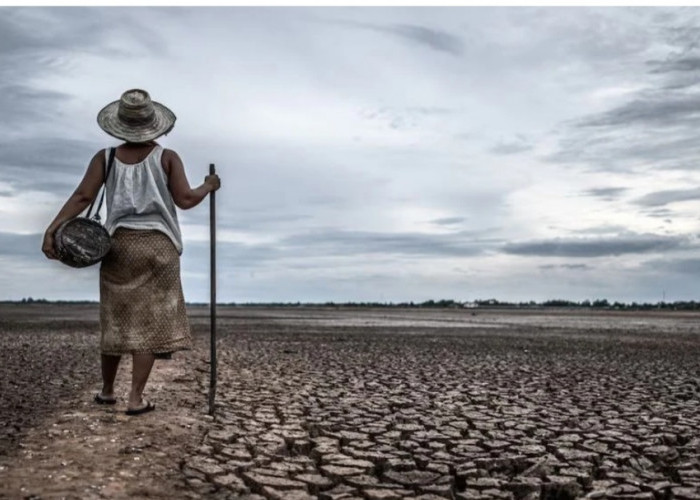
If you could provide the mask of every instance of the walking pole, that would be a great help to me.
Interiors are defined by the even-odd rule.
[[[215,196],[216,192],[212,191],[209,196],[210,198],[210,377],[209,400],[209,415],[214,415],[214,404],[216,391],[217,375],[216,328],[216,238],[215,215]],[[215,165],[210,163],[209,170],[209,175],[215,175]]]

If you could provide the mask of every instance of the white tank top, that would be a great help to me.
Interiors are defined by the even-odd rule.
[[[171,239],[179,254],[182,254],[182,239],[175,206],[172,196],[168,188],[168,179],[161,163],[163,148],[158,144],[144,160],[136,164],[127,164],[120,162],[115,156],[112,168],[106,183],[106,203],[107,215],[105,227],[112,236],[118,227],[142,230],[159,230]],[[105,163],[109,157],[109,147],[105,151]]]

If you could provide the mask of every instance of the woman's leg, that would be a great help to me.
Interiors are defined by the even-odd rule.
[[[143,392],[156,357],[152,354],[148,353],[146,354],[133,354],[132,383],[128,406],[129,409],[137,409],[143,406],[142,399]]]
[[[101,357],[101,367],[103,382],[103,387],[100,396],[106,399],[110,399],[114,398],[114,383],[121,357],[122,356],[118,356],[102,354]]]

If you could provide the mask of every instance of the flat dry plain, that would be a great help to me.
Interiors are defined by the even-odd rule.
[[[157,364],[147,392],[159,409],[138,418],[123,416],[129,366],[119,376],[121,402],[115,407],[96,406],[89,399],[99,385],[97,306],[0,305],[0,498],[235,498],[276,499],[521,498],[700,499],[700,315],[693,313],[548,310],[297,308],[219,307],[219,375],[216,417],[206,416],[208,377],[208,309],[199,306],[189,309],[197,349]]]

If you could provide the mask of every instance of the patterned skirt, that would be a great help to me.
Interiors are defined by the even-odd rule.
[[[169,357],[169,353],[193,348],[180,277],[180,257],[172,241],[163,232],[152,230],[138,230],[118,228],[112,237],[112,243],[110,251],[100,265],[100,295],[101,353],[109,355],[120,355],[130,353],[152,353],[160,357]]]

